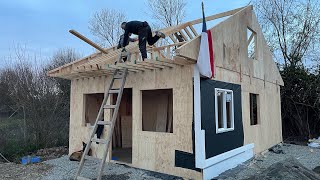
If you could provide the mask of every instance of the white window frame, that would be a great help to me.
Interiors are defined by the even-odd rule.
[[[233,91],[231,90],[225,89],[215,88],[215,115],[216,129],[216,133],[222,133],[235,130],[234,129],[234,102]],[[222,92],[223,94],[223,110],[222,114],[223,124],[223,128],[219,128],[218,117],[218,100],[217,98],[218,92]],[[227,124],[226,99],[226,95],[227,93],[231,93],[231,128],[227,128]]]

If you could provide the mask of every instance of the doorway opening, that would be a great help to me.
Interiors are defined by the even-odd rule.
[[[112,144],[112,160],[131,164],[132,162],[132,88],[124,88],[123,93],[118,113],[113,133]],[[116,103],[117,95],[113,95],[112,100],[114,105]]]

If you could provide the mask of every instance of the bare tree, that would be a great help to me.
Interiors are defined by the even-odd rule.
[[[96,12],[90,20],[89,23],[89,28],[92,34],[98,38],[98,43],[105,47],[116,45],[118,41],[120,36],[123,32],[123,31],[120,26],[122,22],[126,21],[126,16],[124,13],[109,9],[103,9],[102,11]]]
[[[263,26],[263,30],[269,45],[274,52],[276,57],[282,56],[285,66],[302,64],[304,59],[305,60],[319,47],[320,33],[320,5],[318,0],[257,0],[253,3],[256,5],[258,17],[260,22]]]
[[[80,56],[70,49],[63,49],[58,51],[51,60],[48,65],[35,66],[32,62],[34,59],[20,49],[16,49],[16,55],[11,58],[16,59],[15,63],[10,66],[9,65],[0,69],[0,112],[7,109],[1,107],[9,107],[15,110],[16,116],[5,117],[15,122],[20,125],[6,130],[1,134],[5,141],[0,143],[0,151],[5,150],[8,154],[10,149],[14,149],[11,156],[15,153],[20,153],[24,151],[29,151],[28,147],[38,148],[67,145],[68,141],[70,94],[70,81],[61,79],[51,78],[47,76],[47,71],[53,68],[75,60]],[[12,142],[8,140],[12,133],[17,134]],[[35,59],[40,63],[42,59]],[[18,149],[15,145],[19,144]]]
[[[148,9],[148,14],[150,14],[152,18],[156,19],[160,24],[166,27],[172,26],[175,25],[180,24],[185,16],[185,10],[186,4],[187,4],[185,0],[164,0],[158,1],[160,0],[149,0],[147,1]]]
[[[58,67],[76,60],[80,58],[80,56],[74,49],[68,48],[62,48],[64,49],[60,49],[56,52],[54,54],[51,59],[49,64],[44,68],[44,72],[46,72],[53,69]],[[59,90],[59,93],[63,93],[68,98],[70,94],[70,87],[71,85],[69,80],[62,79],[58,78],[53,78],[50,80],[54,81],[54,83],[58,88],[55,89]],[[69,103],[69,99],[67,98],[66,101],[67,105]]]

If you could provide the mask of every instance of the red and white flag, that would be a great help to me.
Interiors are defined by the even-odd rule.
[[[200,47],[199,54],[198,58],[197,63],[198,68],[201,75],[206,77],[208,78],[212,78],[214,74],[214,52],[213,48],[211,31],[209,30],[207,30],[205,17],[204,12],[204,5],[202,1],[203,22],[203,25],[202,30]]]

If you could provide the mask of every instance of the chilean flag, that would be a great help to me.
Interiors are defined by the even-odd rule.
[[[209,30],[207,30],[205,17],[204,12],[204,5],[202,1],[203,22],[203,25],[202,30],[200,47],[199,54],[198,58],[197,63],[198,68],[201,75],[206,77],[208,78],[212,78],[214,74],[214,52],[213,48],[211,31]]]

